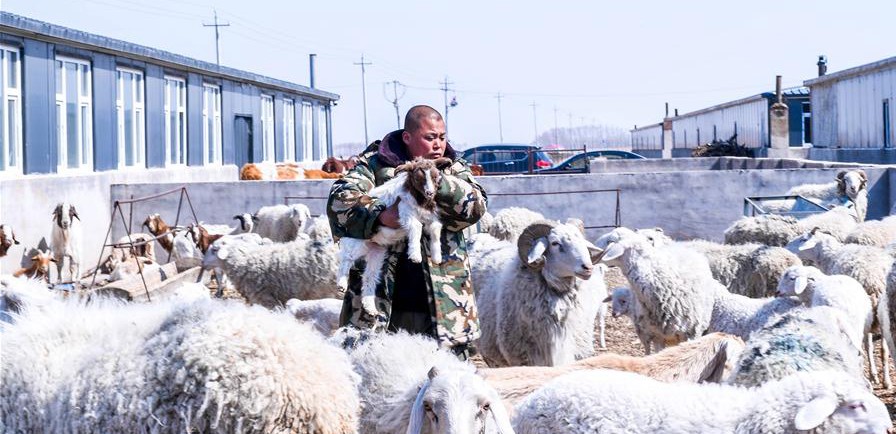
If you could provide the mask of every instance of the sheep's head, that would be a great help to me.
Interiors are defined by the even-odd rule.
[[[854,200],[858,195],[861,190],[865,190],[867,187],[867,175],[863,170],[859,169],[856,170],[842,171],[837,174],[838,195],[845,195]]]
[[[395,170],[395,174],[407,173],[405,187],[415,199],[419,205],[427,209],[433,209],[435,205],[435,197],[442,179],[442,173],[440,169],[450,166],[452,160],[444,157],[434,160],[430,160],[418,157],[412,161],[398,166]]]
[[[637,233],[631,229],[624,227],[618,227],[599,237],[595,242],[596,246],[601,249],[605,249],[612,243],[620,242],[622,239],[640,236],[646,239],[648,238],[642,234]]]
[[[777,296],[797,296],[803,293],[807,287],[813,284],[822,275],[821,271],[814,267],[808,266],[792,266],[787,269],[780,278],[777,288]]]
[[[254,226],[258,219],[257,217],[251,214],[247,213],[234,215],[233,219],[239,221],[241,230],[246,233],[250,233],[254,230]]]
[[[542,274],[562,279],[575,277],[585,280],[590,279],[595,269],[594,264],[595,259],[601,250],[585,239],[583,233],[577,225],[568,223],[562,224],[548,220],[541,220],[535,222],[526,228],[517,240],[518,253],[522,263],[535,270],[541,270]]]
[[[4,224],[0,224],[0,257],[5,256],[13,244],[17,245],[21,243],[17,240],[13,231],[9,226]]]
[[[428,374],[428,378],[418,392],[411,412],[407,434],[431,433],[446,434],[483,434],[490,425],[497,433],[508,434],[513,432],[507,413],[499,396],[484,380],[473,372],[463,369],[452,369],[442,372],[433,367]]]
[[[795,380],[803,382],[803,389],[809,389],[812,399],[798,406],[793,421],[793,427],[800,431],[839,432],[879,434],[891,432],[892,423],[886,406],[862,384],[845,373],[834,371],[817,371],[795,374],[803,377]]]
[[[290,206],[289,216],[296,228],[298,233],[304,232],[307,223],[311,218],[310,210],[306,205],[302,204],[295,204]]]
[[[80,219],[74,206],[66,202],[62,202],[57,205],[52,214],[55,222],[57,226],[66,231],[72,225],[73,219]]]
[[[611,302],[612,316],[614,317],[618,317],[622,315],[629,315],[631,312],[632,296],[631,289],[623,287],[613,288],[612,293],[603,302]]]
[[[792,240],[785,246],[787,250],[795,254],[803,261],[817,261],[819,254],[816,247],[831,243],[838,244],[840,243],[833,235],[814,227],[811,231],[807,232]]]

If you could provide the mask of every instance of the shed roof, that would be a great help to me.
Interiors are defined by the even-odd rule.
[[[896,56],[863,65],[829,74],[804,81],[804,85],[809,87],[831,81],[840,80],[858,75],[862,75],[881,70],[896,67]]]

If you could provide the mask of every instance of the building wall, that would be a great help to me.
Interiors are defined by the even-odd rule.
[[[715,140],[726,140],[737,132],[737,142],[751,148],[768,147],[768,101],[764,98],[758,98],[739,104],[702,112],[692,115],[685,115],[673,118],[673,144],[675,149],[692,149]]]
[[[836,148],[858,148],[875,149],[884,148],[884,129],[883,100],[889,101],[889,122],[890,128],[889,147],[896,145],[896,114],[894,108],[896,101],[896,66],[893,65],[838,79],[834,78],[816,83],[810,83],[813,114],[813,145],[817,147]]]
[[[663,141],[662,138],[662,124],[656,124],[658,125],[636,129],[631,131],[631,147],[634,152],[649,150],[662,150]]]

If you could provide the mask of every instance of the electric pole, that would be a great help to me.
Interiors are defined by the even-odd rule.
[[[386,91],[386,87],[391,83],[393,88],[393,99],[389,100],[388,96],[385,98],[390,101],[393,105],[396,111],[397,129],[401,129],[400,111],[398,103],[398,100],[403,97],[406,91],[406,87],[397,80],[392,80],[394,81],[384,83],[384,96]],[[398,94],[397,90],[400,85],[402,89],[401,95]]]
[[[364,68],[368,65],[373,65],[369,62],[365,62],[364,55],[362,54],[360,63],[354,63],[354,65],[360,65],[362,74],[362,96],[363,100],[364,120],[365,144],[366,145],[370,143],[368,133],[367,117],[366,94],[366,82],[365,78],[366,68]]]
[[[503,97],[500,92],[499,92],[495,98],[497,99],[498,103],[498,115],[499,129],[499,133],[500,143],[504,143],[503,136],[502,118],[501,113],[501,100]]]
[[[559,144],[558,137],[559,132],[558,129],[558,110],[556,106],[555,105],[553,109],[554,113],[554,144]]]
[[[537,124],[537,105],[535,101],[530,105],[533,109],[533,121],[535,136],[535,144],[537,145],[539,140]]]
[[[439,89],[442,90],[444,95],[444,114],[443,118],[446,125],[447,130],[448,117],[449,103],[447,97],[448,92],[454,90],[449,88],[449,85],[455,84],[449,81],[447,74],[444,81],[439,83],[443,86]]]
[[[219,70],[220,66],[219,45],[219,27],[227,27],[231,25],[229,23],[219,24],[218,22],[216,10],[214,10],[214,24],[207,24],[203,23],[204,27],[215,27],[215,35],[216,57],[216,64]]]

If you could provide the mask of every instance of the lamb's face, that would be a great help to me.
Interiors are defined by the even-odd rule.
[[[792,266],[787,269],[779,281],[777,288],[777,296],[794,296],[802,294],[808,286],[814,283],[820,271],[813,267],[801,266]]]
[[[617,242],[624,238],[636,235],[636,232],[628,228],[624,227],[618,227],[607,233],[598,238],[595,242],[595,244],[598,248],[605,249],[607,248],[609,244]]]
[[[811,431],[816,429],[820,432],[841,432],[871,434],[885,434],[891,432],[892,423],[885,405],[862,384],[840,372],[817,372],[813,374],[829,375],[835,378],[828,380],[822,379],[816,395],[813,399],[799,407],[794,417],[794,427],[799,430]]]
[[[838,184],[843,193],[852,199],[855,199],[860,191],[866,188],[867,178],[863,170],[852,170],[839,173],[838,176]]]
[[[631,311],[631,291],[627,288],[615,288],[612,293],[611,300],[612,317],[618,317],[622,315],[629,315]]]
[[[817,247],[822,246],[828,243],[837,241],[832,235],[815,230],[803,234],[797,238],[791,241],[785,246],[787,250],[797,255],[801,260],[817,262],[819,255]]]
[[[505,425],[496,432],[510,432],[505,430],[509,423],[501,401],[491,387],[479,376],[471,372],[454,371],[443,373],[431,371],[429,385],[418,398],[423,410],[423,426],[429,428],[419,431],[440,434],[476,434],[485,432],[487,426]]]

